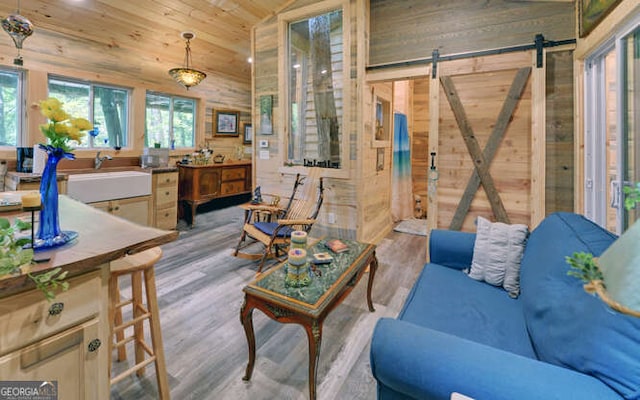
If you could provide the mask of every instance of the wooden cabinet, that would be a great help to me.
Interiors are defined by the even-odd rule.
[[[0,339],[0,381],[20,381],[29,380],[58,382],[58,399],[104,399],[108,393],[108,344],[109,337],[107,283],[109,266],[105,265],[103,270],[94,271],[69,280],[70,287],[68,291],[60,293],[50,304],[40,290],[31,290],[6,298],[0,299],[0,325],[4,328]]]
[[[148,226],[151,220],[150,214],[152,209],[151,206],[151,196],[141,196],[129,198],[92,203],[88,204],[111,214],[141,225]]]
[[[179,165],[179,201],[186,206],[190,206],[190,211],[191,225],[194,223],[197,206],[215,199],[241,194],[250,193],[252,188],[251,177],[251,162],[238,162],[204,165]]]
[[[178,172],[153,173],[152,184],[152,222],[153,226],[160,229],[171,230],[176,229],[177,217],[178,189]]]

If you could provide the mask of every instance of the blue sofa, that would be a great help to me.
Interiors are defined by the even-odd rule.
[[[586,294],[579,279],[566,275],[569,268],[564,256],[583,251],[599,255],[617,238],[580,215],[569,213],[556,213],[547,217],[529,236],[521,263],[520,279],[521,295],[516,299],[510,298],[504,289],[471,279],[462,270],[470,267],[476,234],[441,230],[432,231],[430,238],[430,263],[426,264],[411,291],[397,319],[383,318],[377,323],[373,334],[370,357],[372,372],[377,382],[378,399],[446,400],[454,391],[479,400],[620,399],[640,399],[640,319],[614,312],[595,296]]]

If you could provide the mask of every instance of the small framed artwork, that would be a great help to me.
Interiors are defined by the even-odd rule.
[[[269,95],[260,96],[260,135],[269,135],[273,134],[272,115],[273,101],[273,97]]]
[[[373,118],[372,147],[377,148],[381,148],[390,147],[392,130],[393,129],[391,107],[391,100],[386,96],[391,94],[383,90],[374,87],[373,96]]]
[[[579,14],[579,36],[584,37],[590,33],[622,0],[578,0]]]
[[[252,143],[253,133],[253,128],[251,123],[245,123],[243,126],[243,132],[244,134],[243,139],[243,143],[246,144],[250,144]]]
[[[214,133],[215,136],[239,136],[239,128],[238,124],[239,120],[239,112],[226,110],[214,110],[214,124],[215,128]]]
[[[385,149],[383,148],[377,148],[376,168],[376,172],[383,171],[384,169],[384,157]]]

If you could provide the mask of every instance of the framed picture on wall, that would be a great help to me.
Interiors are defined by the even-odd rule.
[[[578,0],[579,14],[579,36],[584,37],[590,33],[622,0]]]
[[[243,126],[243,132],[244,134],[243,139],[243,143],[246,144],[251,144],[252,142],[253,132],[253,128],[251,123],[245,123]]]
[[[372,136],[372,147],[377,148],[383,148],[390,147],[391,143],[391,138],[393,126],[392,121],[391,104],[391,100],[384,95],[388,94],[374,87],[373,94],[373,119],[372,123],[373,127]]]
[[[214,133],[217,136],[239,136],[239,128],[238,124],[239,120],[239,112],[226,110],[215,110],[214,115],[214,124],[215,128]]]

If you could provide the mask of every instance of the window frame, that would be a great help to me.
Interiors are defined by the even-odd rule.
[[[95,97],[95,86],[104,88],[122,90],[127,93],[127,99],[126,120],[123,126],[126,130],[123,135],[126,145],[119,147],[123,149],[131,149],[134,147],[132,135],[130,133],[132,130],[132,120],[131,116],[133,89],[128,87],[121,86],[105,83],[74,78],[52,74],[49,74],[47,78],[47,90],[48,96],[51,96],[49,89],[49,84],[52,79],[58,81],[81,84],[89,86],[89,105],[88,103],[89,113],[88,120],[95,125],[94,115]],[[116,145],[105,147],[98,147],[94,146],[94,137],[87,135],[88,147],[76,147],[74,151],[90,151],[110,149],[115,148]]]
[[[198,116],[199,99],[195,98],[171,94],[170,93],[152,90],[146,90],[145,93],[144,131],[143,146],[146,142],[148,147],[152,147],[152,143],[147,138],[147,96],[150,94],[165,97],[169,99],[169,110],[170,116],[169,121],[169,144],[174,140],[174,103],[176,99],[183,100],[188,100],[194,102],[193,111],[192,140],[193,146],[178,147],[169,145],[170,150],[183,149],[194,149],[196,145]]]
[[[0,71],[17,75],[18,81],[16,91],[17,102],[16,107],[16,145],[0,145],[0,149],[4,149],[6,150],[24,146],[27,142],[26,133],[26,105],[25,82],[24,84],[25,74],[23,70],[18,70],[10,67],[0,66]]]
[[[585,216],[606,229],[607,225],[607,211],[610,206],[606,201],[608,192],[615,190],[620,201],[616,211],[616,233],[621,234],[624,229],[624,219],[626,211],[623,206],[622,181],[621,174],[624,167],[622,161],[624,156],[622,142],[627,136],[627,132],[623,132],[624,126],[625,78],[623,49],[623,42],[627,37],[640,28],[640,15],[637,15],[621,27],[615,30],[608,39],[603,41],[601,45],[587,55],[583,67],[584,77],[583,81],[584,89],[583,97],[584,101],[582,112],[584,116],[584,212]],[[606,147],[606,117],[605,102],[603,97],[607,89],[605,84],[604,65],[606,54],[614,53],[616,64],[615,72],[616,84],[616,125],[620,129],[615,133],[618,144],[616,149],[618,181],[617,189],[608,183]]]
[[[351,72],[352,67],[351,58],[351,16],[349,2],[345,0],[326,0],[278,15],[278,49],[279,79],[278,96],[280,100],[280,117],[273,121],[281,121],[283,125],[281,130],[283,137],[279,142],[278,153],[281,157],[279,172],[289,174],[306,174],[307,167],[300,165],[289,166],[288,153],[291,111],[291,107],[289,95],[290,91],[289,59],[289,24],[340,9],[342,13],[343,37],[342,63],[343,67],[342,108],[340,154],[340,168],[322,168],[322,176],[343,179],[349,179],[351,174],[351,161],[353,157],[350,144],[353,131],[351,87]]]

